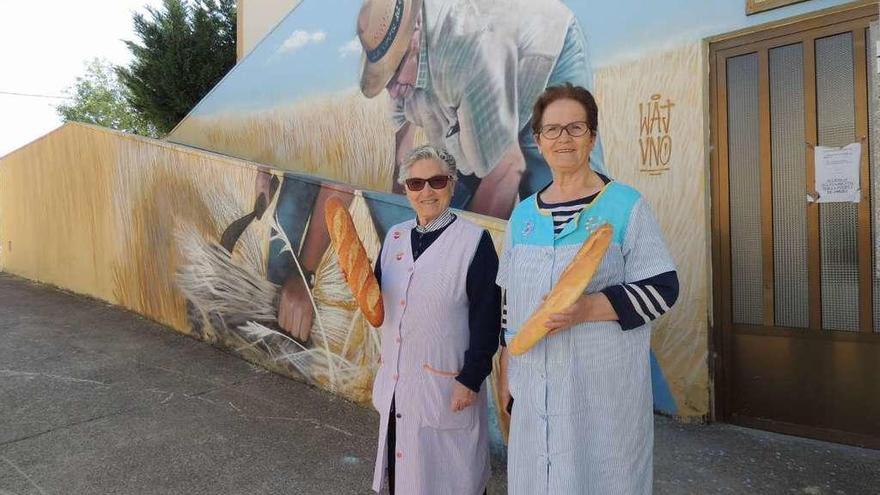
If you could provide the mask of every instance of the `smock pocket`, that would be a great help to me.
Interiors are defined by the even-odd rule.
[[[448,371],[436,368],[424,362],[422,366],[420,394],[421,398],[422,420],[424,425],[433,428],[443,430],[468,429],[473,427],[476,423],[479,401],[460,411],[454,412],[450,408],[455,381],[458,372]]]

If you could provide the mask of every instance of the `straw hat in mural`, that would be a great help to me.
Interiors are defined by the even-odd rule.
[[[409,47],[416,19],[421,10],[422,0],[366,0],[360,11],[357,22],[357,33],[364,50],[363,65],[360,86],[364,95],[371,98],[379,94],[393,77]]]

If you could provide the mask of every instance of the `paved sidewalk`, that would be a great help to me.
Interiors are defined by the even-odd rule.
[[[0,490],[1,494],[369,494],[378,417],[371,411],[298,382],[274,375],[208,345],[180,335],[124,310],[0,274]],[[655,494],[880,494],[880,452],[721,425],[681,425],[660,417],[656,419]],[[504,493],[503,470],[498,465],[489,493]]]

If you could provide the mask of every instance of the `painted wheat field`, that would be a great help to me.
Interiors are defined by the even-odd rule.
[[[340,94],[309,98],[303,101],[261,110],[188,117],[169,136],[168,140],[257,162],[281,169],[335,180],[357,188],[386,192],[391,190],[394,149],[394,130],[388,117],[389,100],[385,93],[373,99],[364,98],[357,89],[353,89]],[[417,137],[417,141],[423,141],[424,137]]]

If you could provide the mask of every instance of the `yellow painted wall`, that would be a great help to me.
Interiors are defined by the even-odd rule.
[[[113,302],[113,275],[108,263],[115,255],[111,192],[114,136],[105,133],[81,132],[80,126],[66,126],[4,157],[0,163],[0,242],[0,268],[31,279],[49,283]]]
[[[391,191],[394,149],[394,130],[388,117],[389,100],[385,93],[373,99],[366,99],[356,89],[341,93],[309,97],[301,101],[262,110],[213,114],[205,117],[191,116],[182,121],[169,139],[190,145],[248,159],[282,169],[332,179],[360,188],[386,192]]]
[[[207,235],[219,236],[219,229],[253,204],[256,167],[245,162],[83,124],[68,124],[0,160],[0,242],[5,247],[0,253],[0,270],[116,303],[187,333],[188,329],[183,299],[173,283],[178,254],[174,242],[175,229],[182,223],[189,223]],[[262,253],[259,228],[247,232],[249,251]]]

